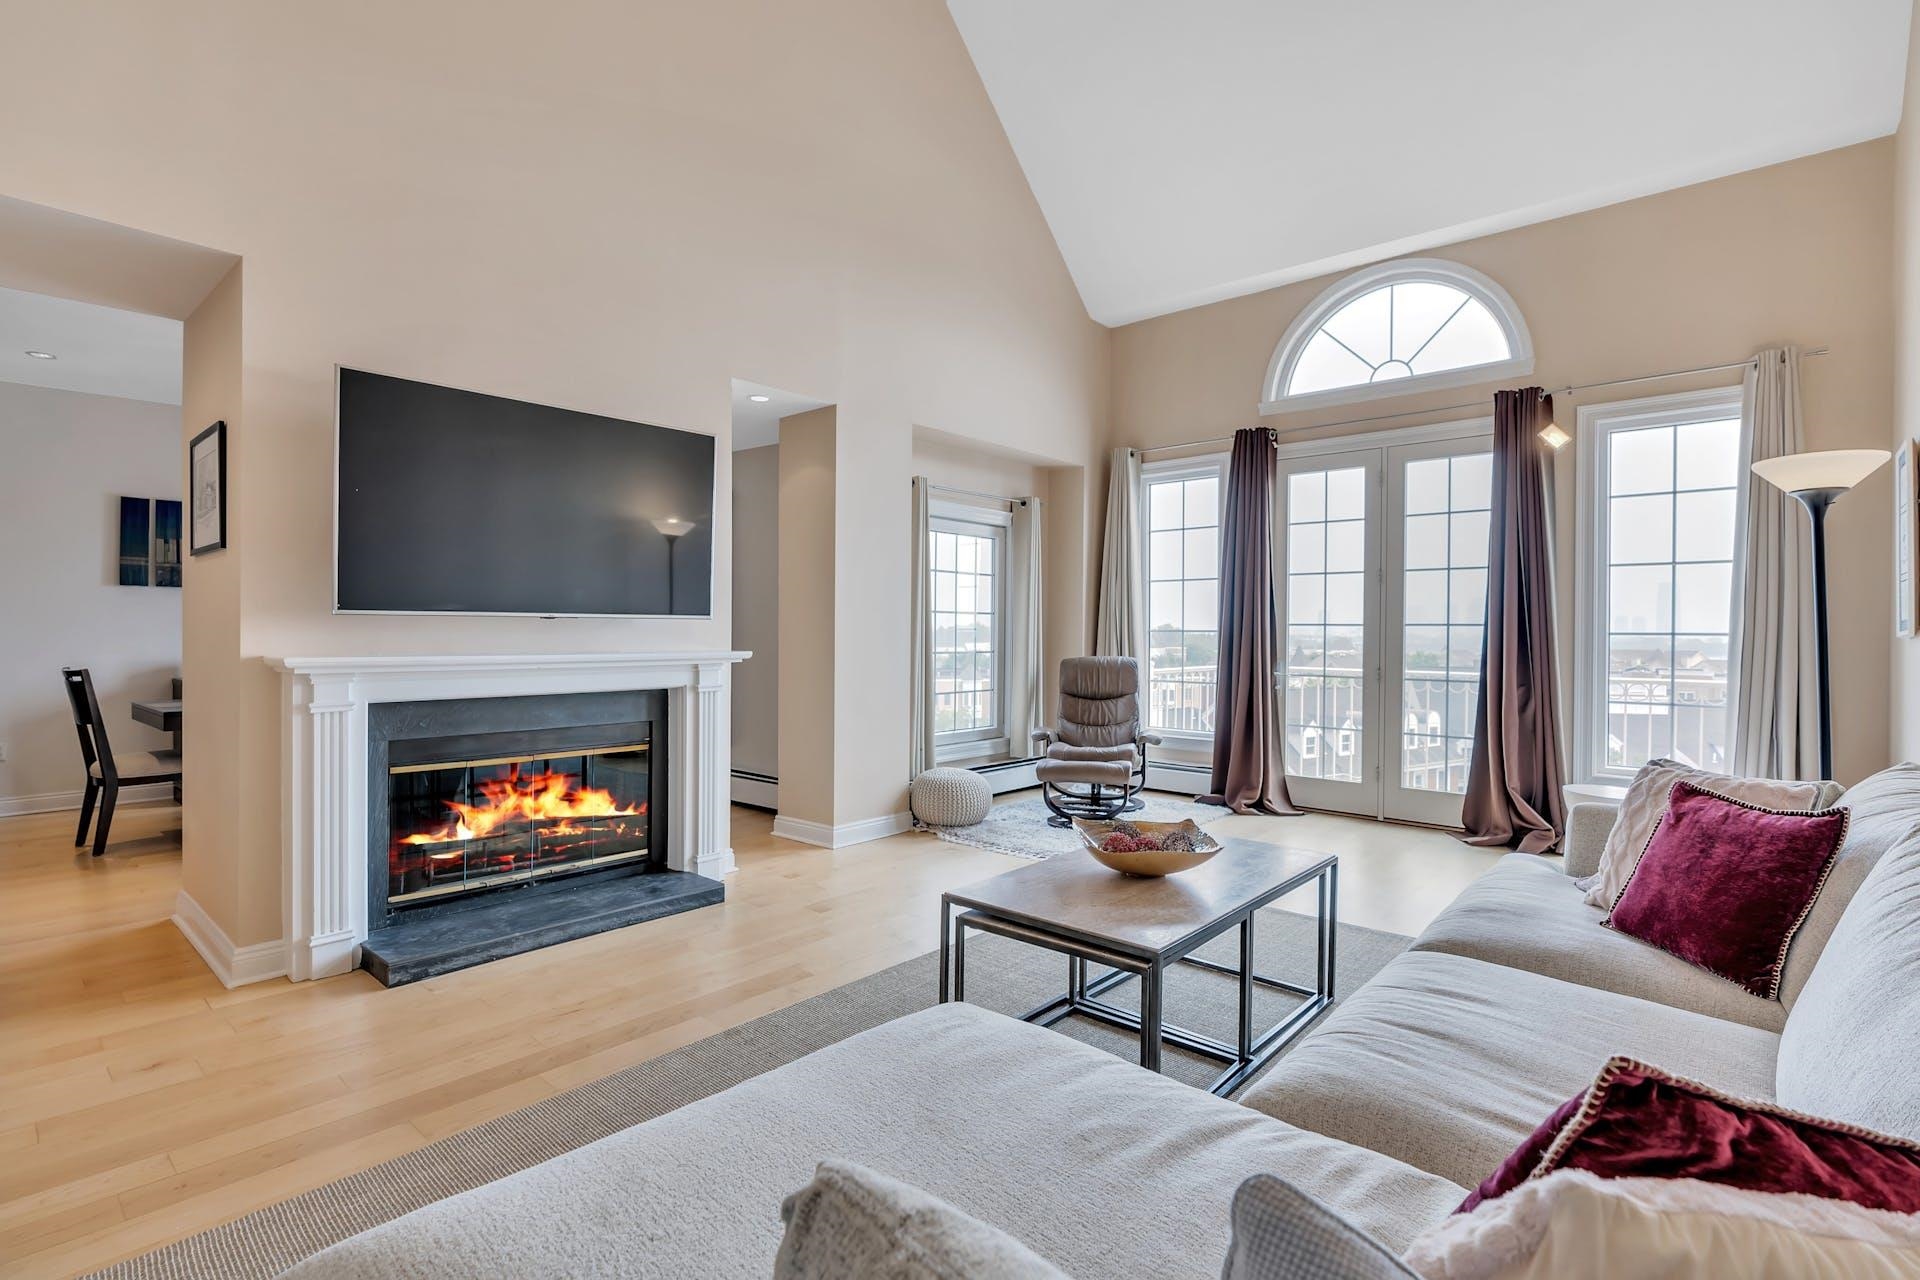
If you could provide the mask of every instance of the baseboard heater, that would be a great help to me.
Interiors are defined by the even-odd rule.
[[[1211,767],[1179,762],[1150,760],[1147,765],[1145,785],[1147,789],[1187,795],[1199,795],[1208,791],[1211,783]]]
[[[778,810],[778,776],[749,770],[733,769],[730,778],[730,799],[733,804],[775,812]]]
[[[993,795],[1037,787],[1039,783],[1035,773],[1036,759],[1022,759],[1005,761],[971,767],[971,771],[978,773],[988,781]]]

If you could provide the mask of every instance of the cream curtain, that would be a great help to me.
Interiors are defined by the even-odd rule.
[[[932,686],[932,627],[929,595],[931,587],[928,558],[930,549],[930,481],[923,475],[912,479],[912,517],[910,565],[910,747],[908,781],[934,764]]]
[[[1142,571],[1141,456],[1137,450],[1117,449],[1112,451],[1096,624],[1095,654],[1134,657],[1143,669],[1146,660],[1145,625],[1145,589]]]
[[[1810,551],[1804,513],[1789,495],[1747,475],[1743,557],[1734,598],[1739,621],[1732,693],[1733,757],[1727,770],[1741,775],[1798,779],[1815,778],[1819,772],[1816,689],[1803,670],[1813,648]],[[1798,350],[1792,346],[1761,350],[1745,378],[1743,437],[1747,446],[1744,464],[1804,451]]]
[[[1043,549],[1044,507],[1037,497],[1024,497],[1013,502],[1008,542],[1007,621],[1008,650],[1007,663],[1010,756],[1018,760],[1032,753],[1031,731],[1043,721],[1042,693]]]

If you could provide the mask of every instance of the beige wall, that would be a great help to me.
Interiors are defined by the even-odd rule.
[[[838,488],[836,473],[837,410],[828,407],[782,419],[776,454],[778,482],[778,625],[776,711],[776,772],[781,781],[780,810],[784,817],[831,826],[836,808],[834,665],[836,623],[835,522]]]
[[[778,760],[777,730],[779,555],[779,453],[777,444],[733,453],[733,523],[732,644],[735,649],[751,651],[754,656],[734,668],[731,696],[732,768],[777,776]]]
[[[1804,365],[1804,404],[1810,449],[1882,446],[1891,409],[1893,352],[1889,336],[1893,145],[1881,140],[1434,250],[1486,273],[1510,291],[1531,328],[1538,361],[1530,382],[1552,387],[1737,360],[1768,344],[1831,347]],[[1331,280],[1325,277],[1120,328],[1113,344],[1115,444],[1153,446],[1225,434],[1256,421],[1262,381],[1275,346],[1290,322]],[[1855,779],[1885,764],[1889,714],[1880,674],[1888,667],[1889,482],[1884,470],[1836,508],[1830,523],[1833,606],[1835,637],[1836,772]],[[1311,436],[1314,424],[1399,410],[1490,400],[1493,384],[1266,419],[1288,438]],[[1564,635],[1570,635],[1575,449],[1557,459]],[[1577,405],[1739,381],[1721,374],[1559,398],[1556,417],[1571,430]],[[1344,434],[1471,415],[1457,410],[1347,428]]]
[[[1895,191],[1895,405],[1889,447],[1897,448],[1920,437],[1920,3],[1915,5],[1902,126],[1894,141]],[[1893,760],[1920,760],[1920,638],[1895,638],[1892,642],[1890,750]]]
[[[175,405],[0,382],[0,510],[8,521],[9,551],[0,557],[0,598],[8,615],[0,629],[0,812],[74,806],[86,778],[59,670],[63,665],[88,667],[112,746],[118,754],[168,747],[169,737],[131,720],[131,700],[168,696],[170,678],[180,673],[182,592],[174,588],[118,586],[119,497],[178,499],[183,491],[178,458],[179,409]]]
[[[183,887],[231,936],[241,916],[242,882],[251,864],[266,862],[263,850],[245,845],[242,829],[243,766],[249,746],[266,749],[277,763],[278,751],[271,724],[246,720],[241,675],[241,560],[249,545],[235,537],[240,515],[251,505],[251,496],[233,485],[239,451],[247,444],[241,412],[243,266],[235,264],[188,317],[183,332],[183,394],[178,461],[185,491],[190,440],[217,420],[228,424],[228,548],[186,558],[183,573],[183,676],[192,711],[183,715],[183,847],[194,851],[183,859]],[[250,914],[265,927],[265,904],[254,903]]]
[[[237,705],[205,712],[209,759],[242,814],[217,878],[236,895],[204,904],[240,946],[279,936],[278,690],[261,659],[272,655],[724,647],[732,634],[724,587],[712,620],[628,621],[335,617],[330,608],[331,371],[335,362],[718,435],[724,503],[731,376],[800,389],[835,404],[843,489],[864,495],[834,523],[836,575],[832,757],[849,818],[900,810],[906,710],[905,526],[913,423],[1083,467],[1105,426],[1107,335],[1086,316],[948,13],[938,0],[832,0],[792,7],[735,0],[644,7],[604,1],[282,6],[203,0],[185,7],[109,2],[18,10],[0,47],[0,117],[40,123],[0,133],[3,194],[233,252],[244,258],[246,287],[234,446],[235,548],[212,573],[231,579],[186,603],[213,611],[221,642],[186,660],[196,687],[232,689]],[[730,584],[730,545],[717,546],[719,583]]]

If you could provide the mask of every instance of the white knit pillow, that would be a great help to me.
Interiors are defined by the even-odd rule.
[[[1811,1277],[1845,1277],[1849,1280],[1911,1280],[1920,1264],[1920,1217],[1805,1194],[1758,1192],[1689,1179],[1602,1179],[1582,1170],[1562,1169],[1447,1219],[1414,1240],[1403,1259],[1422,1280],[1619,1280],[1623,1277],[1739,1277],[1743,1280],[1807,1280]]]
[[[1750,805],[1776,811],[1811,811],[1829,808],[1838,801],[1844,790],[1838,783],[1731,777],[1706,771],[1668,759],[1654,759],[1642,767],[1629,786],[1600,857],[1597,879],[1587,891],[1586,904],[1611,910],[1664,813],[1674,784],[1683,779],[1705,790]]]
[[[781,1211],[787,1227],[773,1269],[775,1280],[1033,1280],[1069,1280],[1064,1274],[1011,1236],[914,1187],[844,1160],[821,1161],[811,1182],[786,1200]]]

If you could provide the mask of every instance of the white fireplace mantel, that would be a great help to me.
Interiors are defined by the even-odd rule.
[[[579,654],[270,658],[284,689],[283,844],[283,909],[289,977],[299,980],[329,976],[356,968],[368,927],[368,708],[372,703],[653,689],[668,691],[669,795],[672,801],[666,861],[671,868],[719,878],[735,869],[728,824],[730,666],[751,654],[727,650]]]

